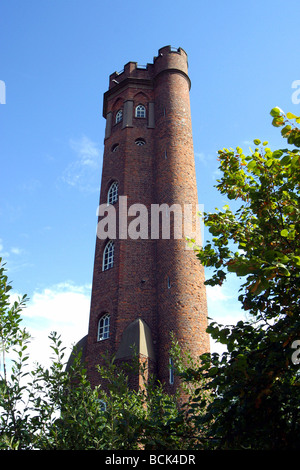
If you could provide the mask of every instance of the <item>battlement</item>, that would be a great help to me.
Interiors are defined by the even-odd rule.
[[[169,46],[165,46],[159,49],[158,54],[158,56],[154,57],[154,63],[157,58],[162,56],[165,54],[172,54],[176,53],[181,55],[185,57],[186,61],[187,59],[187,54],[184,49],[180,48],[182,47],[176,48],[172,46],[168,45]]]
[[[124,67],[124,69],[118,72],[116,71],[110,75],[109,80],[109,90],[122,82],[128,78],[143,79],[148,79],[148,80],[153,78],[153,71],[154,67],[153,64],[140,65],[136,62],[128,62]]]
[[[187,75],[188,68],[187,53],[181,48],[175,48],[169,45],[159,48],[158,55],[153,58],[153,63],[148,63],[145,65],[140,65],[136,62],[128,62],[121,71],[112,73],[109,78],[109,89],[110,89],[118,85],[125,80],[129,78],[134,79],[152,80],[157,75],[163,71],[168,69],[177,70]]]

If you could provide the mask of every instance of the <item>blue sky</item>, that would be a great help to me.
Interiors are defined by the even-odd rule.
[[[270,109],[275,106],[300,115],[300,104],[292,102],[292,83],[300,78],[299,55],[299,0],[290,0],[287,5],[277,0],[250,1],[154,0],[149,3],[132,0],[123,1],[89,0],[2,0],[0,7],[0,78],[6,86],[6,103],[0,105],[0,154],[1,158],[0,211],[0,253],[7,262],[8,274],[16,293],[29,295],[30,301],[24,315],[24,322],[35,338],[34,356],[39,359],[46,357],[45,346],[50,331],[57,331],[67,345],[79,340],[87,331],[97,221],[96,214],[100,188],[105,121],[102,115],[103,93],[108,89],[108,75],[133,60],[142,65],[152,61],[159,48],[168,45],[185,48],[189,58],[189,73],[192,85],[190,93],[199,202],[208,212],[226,203],[214,187],[218,173],[217,150],[224,147],[248,147],[254,138],[268,140],[273,149],[283,146],[280,132],[271,126]],[[232,321],[243,315],[235,299],[238,283],[233,280],[221,289],[208,289],[210,316],[225,323]]]

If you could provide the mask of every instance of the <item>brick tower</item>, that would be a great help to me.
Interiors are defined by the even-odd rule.
[[[196,357],[209,350],[209,339],[206,332],[207,322],[207,310],[203,268],[192,250],[186,249],[185,233],[180,234],[183,219],[179,215],[186,205],[195,209],[198,203],[195,174],[189,94],[190,84],[188,73],[187,55],[183,49],[175,49],[168,46],[161,48],[151,64],[139,66],[134,62],[127,63],[123,71],[110,75],[108,91],[104,94],[103,113],[106,123],[98,227],[95,254],[89,327],[85,345],[85,353],[90,381],[94,386],[100,381],[95,366],[101,362],[101,355],[107,351],[115,355],[117,361],[127,361],[132,355],[134,345],[141,361],[145,362],[170,393],[177,388],[177,380],[170,367],[170,332],[174,332],[183,349],[187,349]],[[161,220],[157,227],[157,214]],[[136,384],[141,381],[140,377],[136,377]],[[191,212],[196,219],[196,209]],[[169,233],[166,221],[170,222]]]

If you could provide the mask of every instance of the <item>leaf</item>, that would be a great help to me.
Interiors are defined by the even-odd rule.
[[[284,136],[285,136],[289,133],[290,133],[292,129],[290,125],[286,125],[281,131],[281,135]]]
[[[211,376],[215,376],[218,372],[218,367],[212,367],[209,371],[209,375]]]
[[[291,259],[295,262],[296,265],[300,266],[300,256],[295,256]]]
[[[292,113],[288,112],[286,115],[287,118],[290,119],[294,119],[298,117]]]
[[[290,272],[289,271],[282,263],[278,263],[278,265],[277,265],[279,269],[278,270],[282,275],[286,276],[290,276]]]
[[[281,111],[280,108],[276,107],[272,109],[270,113],[271,116],[275,117],[279,116]]]
[[[265,279],[258,279],[255,283],[249,286],[249,289],[252,294],[254,294],[258,295],[265,290],[268,286],[268,281]]]
[[[280,161],[281,164],[284,165],[288,165],[290,163],[291,159],[290,155],[285,155]]]
[[[258,145],[262,142],[258,139],[254,139],[253,141],[255,145]]]
[[[280,234],[282,234],[280,235],[284,237],[288,237],[288,235],[289,233],[287,229],[282,229],[284,230],[281,230]]]
[[[279,117],[275,117],[272,122],[272,125],[275,127],[281,127],[284,123],[284,118],[280,116]]]
[[[273,158],[280,158],[283,154],[284,153],[280,150],[277,150],[272,153]]]
[[[252,160],[252,162],[251,160],[247,166],[248,169],[250,170],[255,168],[256,167],[256,163],[255,160]]]

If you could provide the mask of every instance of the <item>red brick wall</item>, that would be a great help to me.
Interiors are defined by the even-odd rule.
[[[189,349],[196,357],[209,349],[208,337],[206,333],[207,320],[206,294],[204,284],[204,272],[202,267],[192,251],[184,250],[184,240],[158,240],[157,247],[158,321],[160,360],[158,366],[159,377],[167,382],[170,341],[169,337],[172,330],[175,334],[184,350]],[[156,80],[155,93],[155,107],[156,125],[155,129],[156,185],[156,198],[161,203],[176,204],[193,204],[194,206],[198,203],[195,173],[189,94],[189,81],[184,74],[163,72]],[[171,53],[167,54],[169,66],[179,67],[184,73],[186,64],[184,54]],[[163,70],[165,55],[157,60],[154,66]],[[166,275],[170,278],[171,288],[167,288]],[[158,61],[163,62],[158,67]]]
[[[111,129],[105,143],[100,199],[100,203],[105,203],[109,186],[114,179],[119,182],[119,194],[128,196],[128,207],[135,203],[144,204],[148,209],[150,223],[151,204],[197,204],[197,197],[189,98],[190,83],[187,74],[187,58],[184,51],[173,52],[167,47],[161,49],[153,64],[148,64],[147,69],[139,69],[133,61],[126,65],[123,74],[111,74],[110,87],[104,96],[104,114],[113,113]],[[111,354],[116,352],[124,330],[136,317],[141,317],[151,329],[155,352],[158,378],[168,384],[169,372],[168,367],[169,361],[170,331],[174,331],[183,346],[189,348],[196,357],[209,349],[208,336],[205,332],[207,312],[203,270],[193,252],[184,249],[185,240],[151,240],[149,227],[149,238],[145,240],[117,240],[115,244],[115,260],[113,268],[102,273],[102,257],[105,241],[96,239],[95,259],[87,353],[91,383],[96,384],[99,379],[94,372],[95,366],[100,360],[100,355],[107,349]],[[122,122],[115,124],[115,115],[127,100],[133,100],[133,113],[136,105],[143,103],[147,110],[147,119],[132,117],[132,127],[124,128]],[[109,312],[111,319],[109,339],[97,343],[97,323],[103,312]],[[155,101],[155,128],[148,128],[149,103]],[[136,146],[135,140],[141,137],[147,142],[145,146]],[[115,143],[119,144],[117,152],[110,151]],[[169,275],[172,287],[166,284]],[[170,391],[174,390],[174,386],[170,386]],[[119,202],[114,206],[119,209]]]

